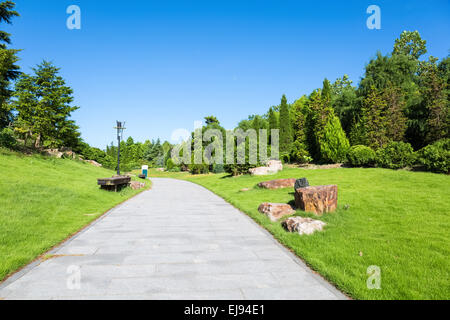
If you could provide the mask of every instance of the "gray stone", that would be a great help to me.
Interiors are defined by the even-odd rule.
[[[299,189],[297,188],[301,188],[308,187],[309,186],[309,182],[308,182],[307,178],[301,178],[296,180],[294,186],[294,190]]]
[[[198,185],[186,181],[154,178],[152,190],[145,191],[113,209],[88,227],[49,253],[59,255],[45,261],[38,261],[21,270],[0,285],[0,298],[11,299],[223,299],[249,299],[257,297],[275,299],[345,299],[344,295],[313,273],[303,262],[282,246],[268,233],[247,216],[211,192]],[[70,268],[78,265],[81,277],[80,289],[68,289],[67,284]]]

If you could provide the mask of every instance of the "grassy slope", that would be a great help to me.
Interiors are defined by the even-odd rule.
[[[10,273],[29,262],[83,227],[109,209],[139,192],[127,188],[118,193],[100,190],[96,183],[96,178],[114,175],[112,171],[102,168],[98,168],[84,162],[34,156],[22,156],[0,151],[0,281]]]
[[[168,176],[190,180],[208,188],[242,210],[267,229],[282,243],[293,250],[313,268],[318,271],[343,291],[358,299],[448,299],[450,295],[449,270],[450,244],[450,200],[449,196],[450,176],[419,172],[396,171],[390,170],[353,168],[320,170],[286,169],[273,176],[259,177],[243,176],[234,178],[223,175],[206,175],[192,176],[181,173],[165,174],[152,171],[151,176]],[[288,203],[293,200],[293,192],[292,188],[277,190],[266,190],[255,187],[258,182],[278,178],[307,177],[311,185],[338,184],[338,211],[319,218],[328,224],[324,232],[314,234],[310,236],[301,236],[284,231],[279,223],[274,223],[256,210],[261,201]],[[367,269],[371,264],[381,267],[381,290],[367,290]],[[252,188],[249,192],[239,192],[241,188]],[[297,210],[297,215],[312,216]],[[345,204],[351,205],[347,211],[342,208]]]

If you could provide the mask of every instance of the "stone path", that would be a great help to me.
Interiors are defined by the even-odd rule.
[[[50,253],[57,255],[47,260],[33,263],[0,285],[0,299],[246,299],[345,299],[344,295],[311,271],[297,258],[274,240],[272,236],[248,217],[216,195],[202,187],[185,181],[154,178],[152,189],[142,193],[112,210],[89,227]]]

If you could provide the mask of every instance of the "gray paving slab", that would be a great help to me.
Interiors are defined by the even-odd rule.
[[[276,241],[273,237],[244,214],[205,188],[189,182],[171,179],[154,178],[152,189],[144,192],[115,208],[81,232],[50,252],[55,257],[42,261],[36,261],[0,284],[0,298],[7,299],[193,299],[199,300],[212,299],[226,300],[231,299],[347,299],[344,295],[312,271],[299,259]]]

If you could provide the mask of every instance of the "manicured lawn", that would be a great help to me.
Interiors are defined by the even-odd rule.
[[[25,265],[46,251],[83,227],[111,208],[143,190],[132,190],[128,187],[117,193],[100,190],[96,183],[96,178],[112,176],[115,172],[102,168],[98,168],[84,162],[60,159],[18,155],[0,150],[0,281],[12,272]]]
[[[450,176],[421,172],[398,171],[382,169],[349,168],[310,170],[289,168],[272,176],[254,177],[250,176],[228,177],[224,174],[215,174],[194,176],[184,173],[162,173],[151,170],[151,176],[170,177],[184,179],[203,185],[243,211],[268,230],[283,244],[292,250],[313,268],[344,292],[357,299],[449,299],[450,292]],[[338,210],[334,213],[317,218],[327,222],[326,231],[308,236],[302,236],[286,232],[279,223],[273,223],[256,209],[261,202],[277,202],[288,203],[294,199],[293,189],[266,190],[255,187],[258,182],[279,178],[293,178],[307,177],[311,185],[338,184]],[[381,267],[381,290],[368,289],[366,283],[368,277],[367,268],[372,265]],[[297,211],[297,215],[315,217],[301,211]],[[251,188],[251,191],[241,192],[241,188]],[[346,203],[350,206],[347,211],[343,208]]]

